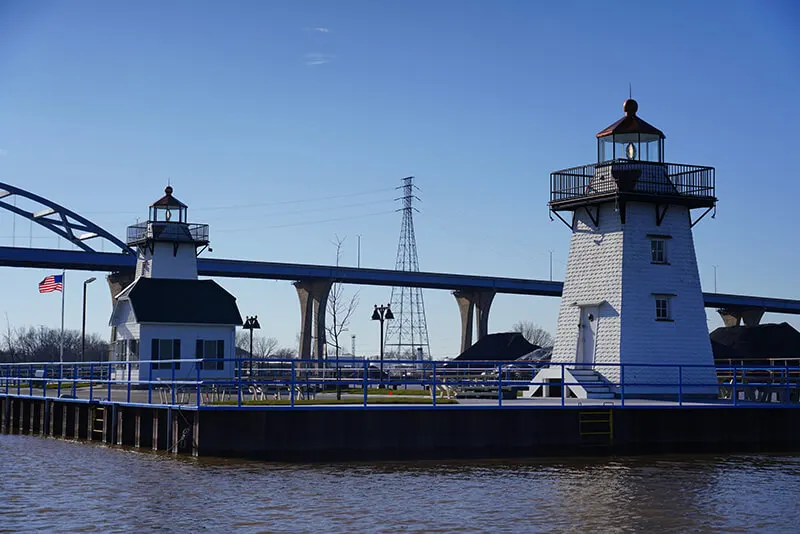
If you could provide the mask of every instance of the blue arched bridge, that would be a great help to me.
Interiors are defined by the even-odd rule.
[[[206,258],[198,258],[198,273],[202,276],[283,280],[294,281],[301,301],[301,311],[320,307],[310,306],[311,302],[324,303],[333,282],[366,285],[415,287],[452,291],[457,299],[462,317],[462,350],[471,345],[473,318],[478,320],[478,339],[487,333],[489,311],[493,297],[498,293],[546,296],[561,296],[562,283],[554,281],[428,272],[414,272],[379,269]],[[40,196],[0,181],[0,207],[46,228],[75,245],[80,250],[65,250],[13,247],[0,247],[0,266],[110,272],[108,279],[113,295],[132,281],[136,260],[136,252],[114,235],[74,212]],[[705,306],[719,309],[727,324],[737,324],[742,318],[747,325],[757,323],[765,312],[800,315],[800,300],[730,294],[704,293]],[[314,317],[309,313],[302,313],[300,356],[322,356],[324,346],[324,305],[321,313]],[[22,208],[8,201],[15,195],[40,208],[34,211]],[[101,252],[94,245],[100,241],[117,252]],[[316,345],[311,347],[312,329],[316,331]]]

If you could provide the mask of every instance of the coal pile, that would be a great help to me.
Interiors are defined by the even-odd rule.
[[[513,332],[489,334],[485,336],[453,360],[464,361],[508,361],[515,360],[540,348],[540,347],[527,341],[521,333]]]
[[[786,322],[778,324],[764,324],[749,326],[719,327],[710,334],[715,361],[720,364],[732,362],[732,360],[749,362],[776,359],[789,359],[800,360],[800,333]],[[791,361],[789,365],[797,365]]]

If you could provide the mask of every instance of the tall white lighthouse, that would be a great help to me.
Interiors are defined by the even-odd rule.
[[[614,384],[606,390],[619,394],[619,381],[624,380],[626,395],[674,395],[681,379],[683,394],[714,394],[716,378],[691,228],[716,205],[714,168],[664,162],[664,133],[637,116],[638,104],[631,98],[624,103],[625,116],[597,134],[597,163],[551,173],[551,211],[570,227],[572,235],[552,361],[572,364],[567,371],[587,388],[575,388],[590,397],[598,378]],[[663,364],[667,367],[650,367],[645,364]],[[682,367],[677,365],[697,365],[709,367]]]

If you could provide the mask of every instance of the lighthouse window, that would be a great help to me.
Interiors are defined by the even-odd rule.
[[[196,340],[196,358],[202,360],[202,368],[206,370],[224,370],[224,340]]]
[[[656,316],[656,320],[670,320],[669,299],[667,296],[656,296],[655,299]]]
[[[651,239],[651,263],[657,263],[661,264],[666,263],[666,241],[663,239]]]
[[[180,339],[153,339],[151,346],[151,360],[166,360],[168,361],[153,362],[152,369],[170,369],[174,366],[176,369],[180,368],[180,362],[171,362],[167,360],[178,360],[181,358],[180,351]]]

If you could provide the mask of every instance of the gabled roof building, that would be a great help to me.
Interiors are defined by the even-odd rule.
[[[113,352],[113,360],[126,363],[118,365],[118,378],[146,381],[177,378],[232,377],[235,371],[235,328],[243,323],[235,298],[213,280],[198,280],[196,258],[208,245],[208,225],[187,223],[188,207],[172,195],[173,189],[168,186],[163,197],[151,205],[148,221],[128,227],[127,240],[129,245],[137,248],[138,252],[135,280],[116,296],[109,325],[117,329]]]

